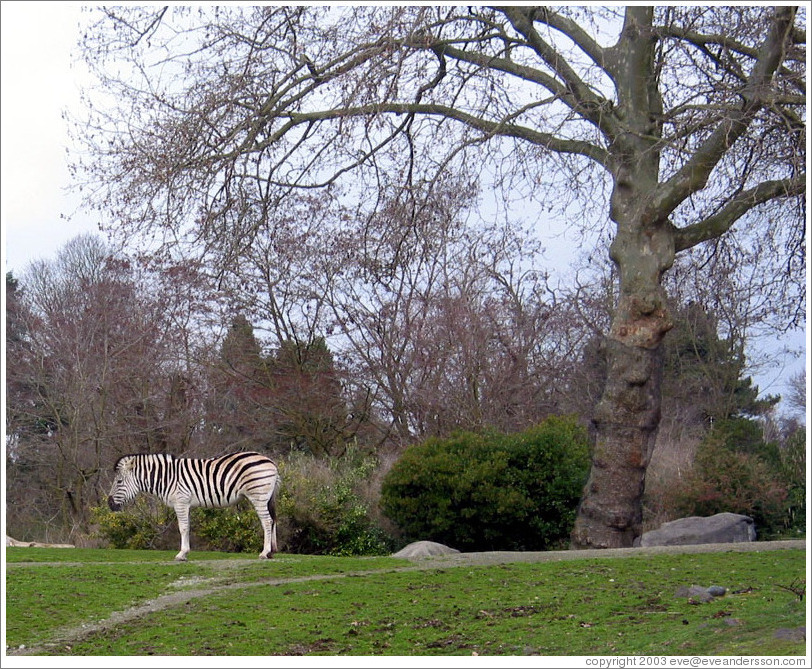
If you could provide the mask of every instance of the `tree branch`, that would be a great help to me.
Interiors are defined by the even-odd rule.
[[[606,59],[607,51],[591,38],[587,32],[571,19],[564,17],[545,6],[535,8],[533,20],[543,23],[559,31],[571,39],[595,64],[608,73]]]
[[[254,148],[260,149],[272,144],[291,130],[294,126],[315,121],[325,121],[351,117],[361,117],[376,114],[420,114],[428,116],[438,116],[458,121],[489,136],[501,136],[519,138],[553,151],[571,154],[583,155],[605,166],[608,159],[606,151],[602,148],[587,141],[565,139],[504,120],[500,121],[489,121],[456,108],[434,103],[419,104],[411,103],[374,103],[360,106],[311,112],[278,113],[277,118],[289,119],[280,129]]]
[[[755,206],[770,200],[781,197],[788,197],[804,194],[806,186],[806,179],[805,174],[795,178],[763,182],[753,188],[741,192],[732,199],[717,213],[701,221],[683,228],[675,228],[675,251],[680,252],[706,241],[717,238],[729,230],[737,220]]]
[[[769,87],[772,77],[782,60],[788,36],[792,31],[796,8],[778,6],[768,35],[759,51],[759,57],[740,92],[743,102],[741,109],[730,110],[703,144],[686,164],[666,182],[659,187],[654,199],[654,204],[660,217],[667,218],[674,209],[690,195],[704,188],[713,169],[728,150],[746,130],[758,111],[769,100]]]
[[[565,86],[553,77],[535,68],[520,64],[506,58],[491,57],[479,52],[469,51],[449,46],[441,46],[443,54],[454,59],[487,68],[492,68],[528,81],[541,85],[551,93],[566,101],[571,108],[578,103]]]
[[[610,101],[596,94],[592,90],[577,74],[567,62],[566,58],[540,37],[533,24],[534,10],[521,7],[495,7],[504,14],[511,24],[527,41],[528,46],[534,50],[541,58],[563,81],[563,86],[570,96],[561,98],[577,113],[597,127],[610,138],[614,137],[619,133],[614,115],[605,112],[611,108]],[[564,22],[558,22],[563,28]],[[548,89],[555,93],[555,89]]]
[[[720,34],[704,34],[677,27],[672,26],[661,26],[654,28],[659,38],[669,38],[686,41],[699,48],[703,48],[709,45],[716,45],[726,49],[755,59],[759,57],[759,50],[741,43],[728,35]],[[805,32],[793,27],[790,32],[793,43],[805,44]]]
[[[113,21],[122,24],[131,30],[137,37],[128,45],[131,47],[137,46],[143,38],[154,33],[160,24],[169,7],[165,5],[161,10],[157,12],[147,27],[142,30],[139,29],[116,14],[110,9],[104,8],[103,11]]]

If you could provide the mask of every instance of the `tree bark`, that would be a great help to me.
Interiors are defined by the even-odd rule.
[[[609,254],[619,270],[620,296],[605,345],[606,379],[603,395],[593,414],[595,440],[590,475],[584,492],[571,539],[573,548],[606,548],[630,546],[641,531],[645,474],[655,443],[661,410],[662,339],[672,326],[661,278],[673,263],[675,251],[673,227],[653,204],[658,184],[659,158],[657,143],[661,134],[662,99],[657,86],[652,30],[653,10],[649,7],[628,8],[620,40],[612,52],[612,69],[627,130],[612,139],[609,164],[614,180],[610,214],[618,229]]]
[[[596,548],[629,547],[641,532],[642,514],[641,500],[644,490],[645,474],[653,449],[660,417],[662,360],[660,347],[648,349],[628,345],[610,338],[607,343],[607,383],[593,420],[596,434],[590,477],[585,489],[572,537],[572,548]]]
[[[665,225],[653,230],[641,226],[640,234],[662,239],[660,244],[646,244],[642,252],[634,245],[613,244],[613,257],[621,272],[620,297],[605,346],[607,376],[603,395],[594,412],[593,421],[595,438],[592,467],[572,534],[572,548],[598,548],[629,547],[641,532],[643,495],[646,470],[653,450],[660,418],[662,369],[662,340],[673,325],[659,277],[673,262],[673,236]]]

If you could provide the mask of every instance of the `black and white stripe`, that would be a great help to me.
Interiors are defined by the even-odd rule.
[[[193,507],[224,507],[234,505],[242,498],[248,499],[255,508],[264,529],[264,546],[259,558],[270,558],[277,552],[275,503],[280,481],[278,470],[274,462],[265,456],[254,452],[238,452],[215,458],[202,459],[177,457],[169,454],[144,454],[126,455],[119,459],[114,468],[115,478],[108,500],[111,510],[118,511],[141,492],[153,494],[175,510],[181,535],[181,550],[174,559],[185,561],[189,552],[189,510]]]

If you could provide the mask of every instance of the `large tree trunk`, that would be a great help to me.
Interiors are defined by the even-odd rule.
[[[626,132],[616,135],[610,147],[610,167],[614,180],[610,214],[618,230],[609,252],[620,273],[620,295],[606,344],[607,375],[604,391],[593,417],[595,440],[591,470],[571,538],[573,548],[629,547],[641,531],[644,482],[660,419],[662,366],[661,342],[672,325],[661,280],[664,272],[673,264],[675,249],[672,225],[654,206],[659,173],[659,151],[655,148],[661,133],[662,99],[659,92],[654,57],[655,40],[652,35],[653,8],[649,7],[627,7],[623,33],[611,57]]]
[[[668,222],[647,220],[641,213],[639,204],[646,196],[640,192],[628,199],[616,192],[629,206],[617,210],[631,213],[629,224],[619,224],[619,232],[611,248],[612,257],[620,271],[620,297],[606,343],[606,381],[602,397],[594,412],[595,440],[590,477],[585,488],[572,536],[572,548],[595,548],[628,547],[641,532],[643,495],[646,470],[652,453],[660,419],[662,369],[662,340],[672,325],[664,290],[660,284],[662,274],[673,264],[674,254],[673,234]]]
[[[631,346],[610,338],[607,343],[607,382],[602,398],[595,411],[594,422],[596,436],[590,477],[585,489],[572,537],[572,548],[603,548],[632,546],[633,539],[641,533],[642,501],[646,471],[653,449],[660,417],[662,360],[660,347],[653,349]]]
[[[572,536],[572,548],[595,548],[628,547],[641,532],[642,514],[642,501],[646,471],[653,450],[660,418],[662,369],[662,339],[672,325],[665,303],[665,295],[658,282],[643,293],[623,291],[605,348],[607,374],[603,395],[594,412],[595,440],[590,477],[586,486]]]

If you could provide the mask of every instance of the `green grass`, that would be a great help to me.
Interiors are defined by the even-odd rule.
[[[7,547],[6,552],[6,559],[7,563],[54,562],[163,562],[173,563],[177,551],[113,549],[107,550],[74,548],[68,549],[39,548],[35,550],[25,547]],[[209,560],[242,560],[258,558],[255,553],[230,553],[206,551],[195,551],[190,554],[190,559],[195,562]]]
[[[126,565],[126,569],[120,570],[107,565],[89,564],[81,566],[45,565],[29,569],[12,568],[7,571],[6,606],[7,644],[13,646],[24,643],[28,645],[47,640],[52,632],[60,627],[99,620],[106,617],[111,610],[122,609],[158,595],[179,578],[200,572],[200,568],[188,565]]]
[[[337,558],[330,556],[292,555],[278,554],[270,561],[261,560],[253,553],[234,553],[198,551],[191,553],[189,562],[177,562],[173,559],[177,551],[166,551],[114,549],[109,550],[87,549],[49,549],[7,548],[7,561],[13,569],[36,563],[83,563],[99,565],[113,563],[135,564],[140,563],[161,563],[170,567],[189,569],[194,574],[199,567],[201,575],[219,572],[227,573],[238,569],[239,576],[248,580],[270,578],[292,578],[318,574],[342,574],[348,572],[410,565],[410,561],[386,557],[355,557]]]
[[[805,604],[784,588],[805,577],[805,552],[797,549],[759,552],[643,556],[618,559],[588,559],[546,563],[399,571],[407,562],[390,558],[347,558],[280,555],[271,562],[212,562],[196,552],[197,561],[184,564],[164,564],[167,555],[156,561],[150,551],[94,551],[83,566],[10,564],[7,573],[7,636],[12,647],[46,642],[61,627],[99,619],[107,614],[172,590],[238,584],[51,649],[48,654],[83,655],[472,655],[594,655],[598,654],[729,655],[804,655],[805,643],[774,638],[777,628],[796,628],[805,625]],[[705,605],[674,596],[679,586],[725,585],[729,594]],[[314,580],[279,583],[274,579],[318,577]],[[130,561],[109,557],[127,553]],[[22,556],[16,552],[8,558],[17,561]]]
[[[112,611],[122,610],[158,596],[170,590],[204,584],[208,587],[273,578],[295,578],[408,565],[408,561],[389,558],[335,558],[323,556],[276,556],[271,563],[246,555],[217,552],[194,552],[194,561],[179,563],[174,561],[175,551],[7,548],[6,559],[8,564],[6,596],[7,618],[7,644],[12,647],[44,642],[59,628],[104,619]]]

